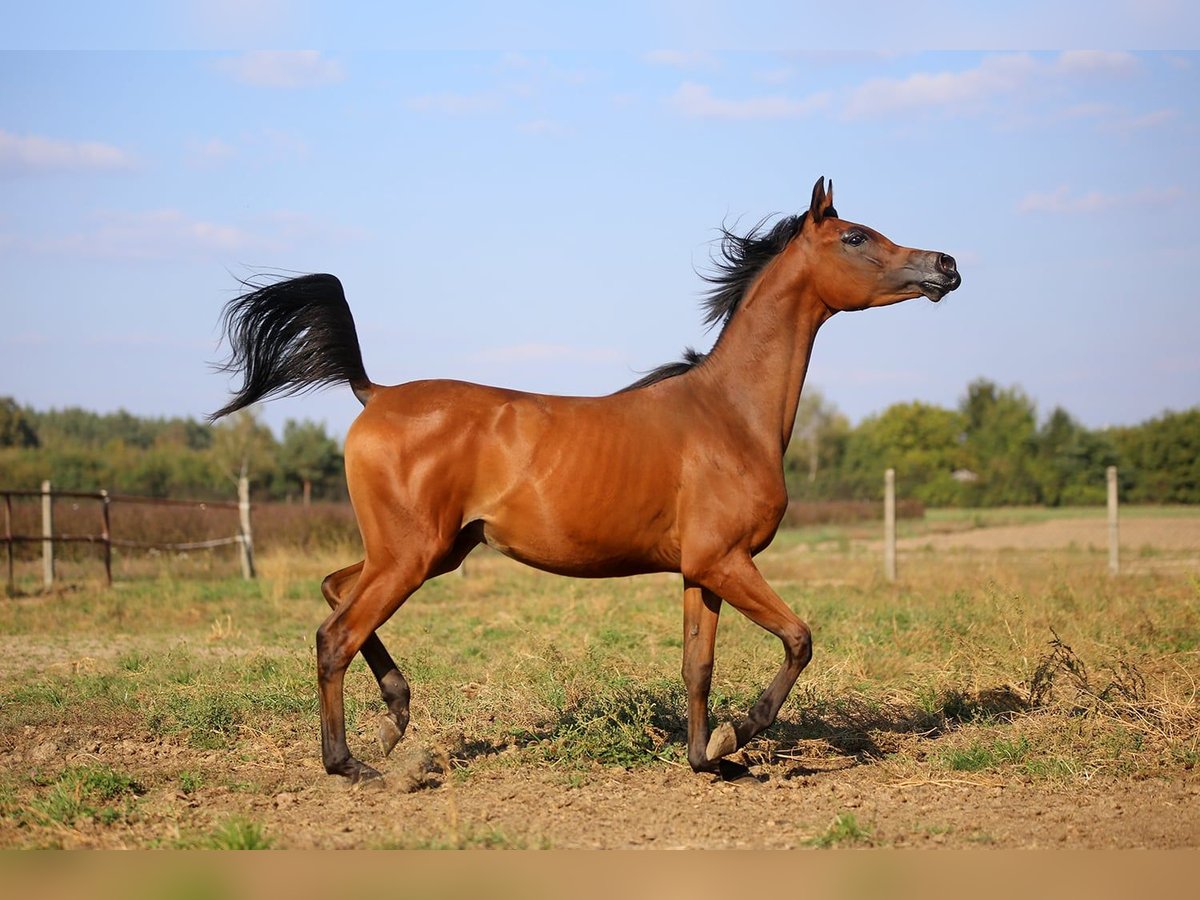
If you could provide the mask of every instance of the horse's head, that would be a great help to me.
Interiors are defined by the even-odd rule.
[[[887,305],[922,295],[936,302],[962,283],[954,259],[945,253],[901,247],[871,228],[841,219],[833,207],[832,181],[827,192],[823,177],[816,182],[806,222],[794,241],[793,253],[801,254],[808,284],[831,311],[855,310]]]

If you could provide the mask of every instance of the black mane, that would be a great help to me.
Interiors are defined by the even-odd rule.
[[[771,259],[778,255],[802,229],[808,213],[784,217],[768,229],[766,219],[759,221],[746,235],[738,235],[723,225],[714,271],[701,275],[711,286],[702,303],[705,324],[710,326],[721,323],[722,331],[735,314],[749,288]],[[657,367],[620,392],[640,389],[687,372],[704,362],[708,355],[687,347],[681,360]],[[837,216],[831,207],[827,215]]]

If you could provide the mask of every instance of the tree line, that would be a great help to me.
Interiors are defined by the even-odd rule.
[[[0,487],[35,490],[43,480],[51,480],[57,489],[86,491],[105,488],[113,492],[160,497],[201,498],[233,496],[239,476],[249,476],[256,496],[265,499],[346,499],[341,448],[319,422],[287,420],[279,437],[250,410],[244,410],[215,425],[189,418],[142,418],[126,412],[98,413],[78,408],[44,411],[21,407],[12,397],[0,398]]]
[[[1135,426],[1089,429],[1059,407],[1040,422],[1035,404],[1022,390],[981,379],[970,384],[956,410],[916,401],[896,404],[854,426],[814,388],[807,388],[801,399],[792,440],[785,459],[785,471],[792,500],[875,500],[881,496],[883,469],[895,468],[898,494],[930,506],[1071,505],[1104,503],[1106,466],[1118,465],[1122,498],[1133,503],[1200,503],[1200,406],[1181,412],[1169,412]],[[46,478],[64,490],[109,490],[143,495],[202,498],[231,495],[239,475],[250,476],[256,496],[272,499],[345,499],[342,449],[320,423],[288,420],[278,437],[249,409],[213,425],[190,418],[143,418],[124,412],[101,414],[77,408],[42,411],[20,406],[13,398],[0,398],[0,487],[34,489]]]
[[[1088,429],[1059,406],[1040,423],[1035,403],[1018,387],[1003,388],[985,378],[972,382],[955,410],[920,402],[898,403],[854,426],[816,391],[808,388],[802,398],[785,467],[792,500],[879,498],[884,468],[895,468],[898,495],[922,501],[926,506],[1084,505],[1105,503],[1107,466],[1118,466],[1121,496],[1125,501],[1145,503],[1200,503],[1200,405],[1182,412],[1168,412],[1135,426]]]

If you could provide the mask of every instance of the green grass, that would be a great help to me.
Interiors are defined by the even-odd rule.
[[[54,824],[70,827],[86,819],[110,825],[131,815],[136,798],[145,791],[132,776],[108,767],[72,767],[52,776],[36,774],[30,779],[37,789],[26,810],[20,813],[27,822],[38,824]]]
[[[847,812],[838,814],[825,831],[807,840],[807,845],[821,849],[828,849],[838,847],[846,847],[869,844],[871,840],[871,831],[858,823],[854,814]]]
[[[225,822],[211,833],[200,845],[204,848],[222,850],[265,850],[271,847],[273,842],[266,834],[263,826],[256,822],[240,817],[235,817]]]

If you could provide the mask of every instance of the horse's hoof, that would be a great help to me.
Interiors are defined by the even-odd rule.
[[[354,789],[362,789],[370,787],[379,788],[383,786],[383,774],[369,765],[359,763],[354,772],[349,776],[350,786]]]
[[[705,751],[706,757],[710,760],[719,759],[737,750],[737,736],[732,724],[725,722],[720,725],[712,732]]]
[[[737,785],[756,785],[761,784],[760,779],[752,774],[749,768],[741,764],[725,759],[720,759],[718,766],[718,774],[722,782]]]
[[[378,739],[385,756],[389,755],[403,736],[403,732],[397,725],[390,715],[384,717],[380,722],[378,730]]]

